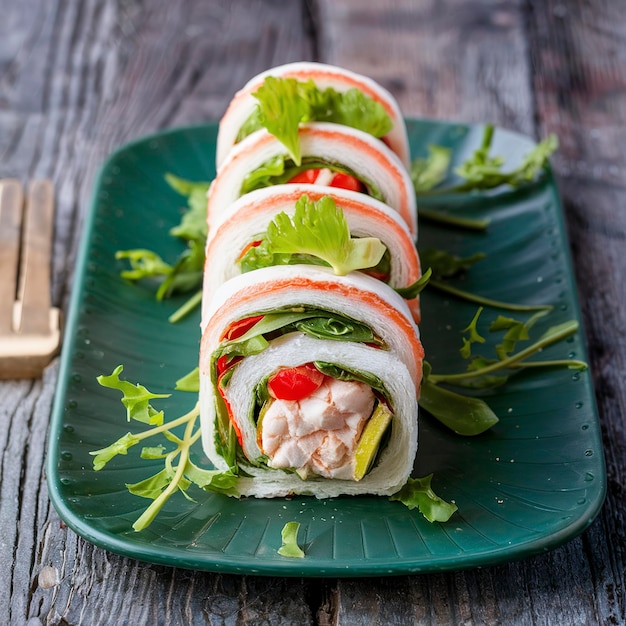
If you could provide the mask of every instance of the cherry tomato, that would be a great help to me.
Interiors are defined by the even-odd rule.
[[[304,365],[291,368],[280,369],[268,382],[268,388],[271,396],[280,400],[288,400],[295,401],[300,400],[308,396],[320,387],[325,377],[311,362]]]
[[[242,336],[264,317],[262,314],[258,316],[254,316],[242,319],[232,323],[225,332],[220,339],[234,340]]]
[[[363,184],[356,178],[347,174],[340,173],[336,173],[330,184],[331,187],[347,189],[352,191],[363,192],[364,188]]]

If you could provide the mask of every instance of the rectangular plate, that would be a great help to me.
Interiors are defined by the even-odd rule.
[[[596,406],[589,371],[554,370],[522,372],[485,398],[501,419],[489,433],[471,439],[455,436],[425,414],[420,417],[420,443],[413,476],[434,474],[433,489],[460,509],[446,524],[428,523],[418,511],[379,497],[237,499],[190,489],[194,502],[175,494],[148,529],[136,533],[130,526],[150,502],[130,494],[124,487],[155,473],[158,462],[139,460],[139,445],[95,473],[89,452],[108,445],[129,430],[118,393],[98,386],[96,377],[124,364],[124,377],[157,393],[171,393],[176,380],[196,366],[199,342],[198,314],[172,326],[166,319],[183,301],[155,302],[151,287],[128,285],[118,275],[123,266],[113,258],[116,250],[143,247],[158,251],[171,262],[182,248],[167,232],[179,219],[183,200],[163,181],[166,171],[193,180],[210,180],[214,175],[216,124],[167,131],[127,144],[112,155],[100,173],[87,221],[74,285],[52,419],[47,462],[50,497],[63,520],[84,539],[114,552],[150,562],[211,571],[289,576],[363,576],[426,572],[487,565],[543,552],[572,538],[589,526],[604,500],[606,479]],[[425,223],[420,225],[420,249],[439,248],[464,256],[480,251],[487,254],[459,284],[464,288],[501,301],[554,304],[554,312],[534,328],[538,336],[548,327],[580,316],[562,212],[554,181],[550,173],[538,183],[517,191],[504,190],[419,202],[474,217],[491,217],[487,232],[470,233]],[[428,290],[423,296],[422,339],[435,373],[461,371],[465,367],[458,353],[462,330],[474,316],[476,306]],[[413,157],[424,155],[430,143],[452,147],[457,163],[479,146],[483,127],[411,120],[407,121]],[[514,166],[533,145],[528,138],[498,129],[492,153],[506,155],[507,167]],[[283,524],[292,520],[300,522],[299,540],[307,555],[302,560],[278,556]],[[587,358],[581,332],[546,351],[539,358]],[[154,402],[171,420],[193,406],[194,395],[177,392],[170,399]],[[500,311],[486,310],[481,319],[493,319]],[[203,463],[202,449],[196,446],[194,461]]]

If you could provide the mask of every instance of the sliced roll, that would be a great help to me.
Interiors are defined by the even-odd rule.
[[[220,287],[210,304],[200,350],[200,402],[204,452],[219,470],[238,465],[240,477],[238,489],[244,495],[271,497],[299,493],[322,497],[363,493],[389,495],[404,485],[410,473],[417,448],[417,401],[422,372],[423,349],[409,310],[393,290],[368,276],[360,274],[338,277],[323,268],[308,266],[278,266],[237,276]]]
[[[363,186],[367,195],[377,198],[398,212],[407,225],[413,238],[417,238],[417,219],[415,195],[408,172],[395,154],[380,141],[365,133],[342,125],[326,123],[310,123],[300,125],[299,133],[302,156],[302,165],[298,167],[293,164],[284,146],[275,137],[263,130],[254,133],[235,146],[220,168],[209,190],[208,211],[209,230],[220,222],[232,203],[244,194],[257,188],[288,182],[297,175],[311,168],[346,174],[357,179]]]
[[[203,298],[204,306],[208,307],[217,288],[226,281],[242,273],[242,262],[245,258],[245,251],[259,244],[264,238],[268,225],[277,214],[283,213],[293,218],[298,200],[304,195],[313,202],[329,196],[343,212],[352,237],[377,237],[388,250],[380,267],[362,270],[382,280],[392,287],[408,287],[420,278],[420,265],[416,248],[405,222],[385,204],[357,192],[315,185],[291,184],[260,189],[247,194],[228,207],[210,231],[206,251],[206,267],[204,275]],[[419,322],[419,298],[406,300],[416,322]]]
[[[279,78],[291,78],[301,82],[312,81],[321,90],[331,88],[343,94],[350,89],[357,89],[366,96],[381,104],[392,122],[392,130],[384,136],[383,140],[399,158],[407,169],[410,164],[410,150],[404,120],[395,98],[383,87],[369,78],[342,68],[325,64],[310,62],[296,62],[272,68],[254,77],[235,95],[220,122],[217,143],[217,152],[216,159],[218,168],[223,163],[236,141],[242,127],[254,112],[258,102],[253,94],[261,87],[268,76]]]

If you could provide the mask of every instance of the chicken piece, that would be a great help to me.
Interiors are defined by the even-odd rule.
[[[308,396],[298,401],[274,400],[263,417],[261,429],[261,446],[264,453],[270,458],[269,465],[275,468],[290,468],[302,470],[326,477],[350,479],[352,475],[352,461],[362,431],[373,410],[375,399],[373,391],[367,384],[355,381],[342,381],[327,376],[320,387]]]

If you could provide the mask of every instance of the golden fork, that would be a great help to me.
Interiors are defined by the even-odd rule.
[[[23,188],[18,180],[4,179],[0,181],[0,378],[37,378],[58,350],[60,342],[60,314],[58,309],[51,307],[50,291],[51,248],[53,227],[54,191],[50,180],[37,180],[30,182],[25,203]]]

